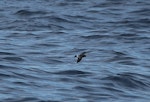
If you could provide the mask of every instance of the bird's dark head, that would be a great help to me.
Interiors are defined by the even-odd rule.
[[[77,57],[77,55],[73,56],[76,57]]]

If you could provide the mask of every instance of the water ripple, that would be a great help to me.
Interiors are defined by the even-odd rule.
[[[115,86],[116,85],[119,85],[119,87],[122,86],[125,88],[132,89],[130,90],[135,89],[147,89],[150,85],[150,83],[148,82],[145,81],[147,80],[142,80],[135,76],[137,75],[140,76],[138,75],[143,76],[139,74],[129,73],[120,73],[122,74],[118,74],[115,76],[109,76],[105,78],[102,79],[105,80],[109,80],[113,82]],[[145,77],[144,75],[143,77]]]
[[[65,70],[67,71],[63,71],[55,72],[55,74],[64,75],[88,75],[92,73],[83,71],[76,70]]]
[[[100,101],[109,102],[113,101],[122,102],[130,101],[137,102],[147,102],[150,98],[150,78],[149,73],[150,63],[150,32],[149,28],[150,22],[149,16],[150,12],[149,8],[150,0],[132,0],[128,1],[122,0],[88,0],[30,0],[0,0],[0,16],[0,62],[1,60],[0,69],[0,100],[3,102],[102,102]],[[73,55],[77,55],[85,51],[88,52],[85,57],[80,63],[76,63],[76,59]]]

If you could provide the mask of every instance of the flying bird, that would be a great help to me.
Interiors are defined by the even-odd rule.
[[[75,57],[77,57],[77,63],[81,61],[83,57],[87,57],[86,56],[85,54],[88,52],[83,52],[77,56],[76,54]]]

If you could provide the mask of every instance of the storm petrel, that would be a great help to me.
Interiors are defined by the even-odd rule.
[[[83,57],[86,57],[85,53],[86,55],[86,52],[83,52],[77,56],[76,54],[75,57],[77,57],[77,63],[81,61]]]

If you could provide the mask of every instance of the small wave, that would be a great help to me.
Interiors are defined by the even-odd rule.
[[[29,97],[21,98],[15,97],[17,98],[9,98],[2,100],[5,102],[30,102],[28,101],[33,102],[37,101],[36,102],[38,101],[39,102],[39,99],[38,99],[34,97]]]
[[[52,44],[43,43],[41,44],[37,44],[37,46],[41,47],[39,46],[44,47],[60,47],[60,45],[56,44],[54,44],[50,43]]]
[[[143,27],[141,28],[147,28],[150,23],[150,20],[148,18],[144,18],[140,19],[136,18],[135,20],[131,19],[132,20],[122,20],[115,23],[124,24],[123,25],[127,27],[139,28]],[[114,23],[116,22],[113,22]]]
[[[91,20],[96,19],[93,17],[88,17],[80,15],[73,15],[75,16],[71,15],[66,15],[66,17],[68,17],[70,19],[75,20],[73,19],[77,19],[88,20],[86,21]]]
[[[126,1],[122,1],[116,0],[118,1],[110,0],[106,2],[97,3],[94,5],[92,6],[97,8],[100,7],[100,8],[105,7],[118,6],[126,3]]]
[[[79,90],[82,91],[80,90],[85,91],[96,91],[90,87],[86,86],[75,86],[74,88],[75,90]]]
[[[67,2],[84,2],[86,0],[64,0]]]
[[[112,50],[111,52],[113,52],[111,53],[117,56],[123,56],[127,55],[123,52],[117,51]]]
[[[24,59],[20,57],[4,57],[3,59],[11,61],[24,61]]]
[[[14,67],[6,65],[0,65],[1,70],[2,69],[6,69],[4,70],[9,69],[14,69],[12,70],[17,69],[19,68],[15,67]]]
[[[17,81],[12,83],[15,83],[13,84],[24,86],[29,86],[32,85],[26,82],[23,82]]]
[[[142,76],[140,74],[128,73],[120,73],[122,74],[118,74],[114,76],[109,76],[105,78],[103,78],[103,80],[107,80],[112,81],[113,85],[122,86],[129,89],[145,89],[149,87],[150,87],[150,82],[144,81],[146,80],[141,80],[141,79],[137,77],[141,76],[140,77]]]
[[[113,87],[111,86],[112,87],[104,86],[105,87],[100,87],[108,91],[120,93],[123,93],[124,91],[118,88]]]
[[[91,35],[87,36],[81,36],[81,38],[90,39],[97,39],[108,38],[108,36],[106,35]]]
[[[41,14],[46,14],[46,12],[42,11],[34,11],[24,10],[20,10],[15,13],[16,14],[22,16],[28,16],[38,14],[38,15]]]
[[[15,53],[5,52],[0,52],[0,55],[17,55]]]
[[[149,16],[150,10],[150,9],[146,8],[142,8],[144,9],[136,10],[128,13],[134,14],[138,14],[139,16],[141,15],[144,16],[142,15]]]
[[[44,58],[43,62],[49,64],[58,64],[65,63],[61,60],[64,60],[62,58],[64,57],[60,57],[54,56],[56,57],[48,57]]]
[[[54,64],[63,63],[63,61],[52,59],[54,60],[50,60],[49,62],[46,63],[50,64]]]
[[[13,76],[9,74],[8,74],[0,73],[0,77],[3,78],[7,78],[5,77],[9,78]]]
[[[40,52],[36,52],[30,51],[32,52],[26,52],[26,54],[35,55],[41,55],[45,53]]]
[[[67,71],[63,71],[55,72],[54,74],[67,75],[87,75],[92,73],[83,71],[76,70],[65,70]]]
[[[109,59],[110,62],[121,61],[128,61],[134,59],[133,57],[123,56],[117,56],[119,55],[115,56],[111,59]]]
[[[73,21],[60,16],[50,16],[46,18],[50,19],[49,20],[53,22],[54,21],[58,22],[71,23],[76,23],[74,22]]]
[[[40,77],[33,75],[26,74],[22,73],[12,72],[14,75],[15,76],[18,78],[26,78],[34,80],[35,79],[40,79]]]
[[[118,35],[121,37],[138,37],[138,35],[134,33],[135,34],[129,34],[126,33]]]
[[[114,62],[125,65],[139,65],[135,62],[136,58],[133,57],[125,53],[126,52],[114,51],[113,50],[109,53],[112,53],[114,55],[111,59],[110,57],[106,62]]]
[[[120,61],[117,63],[125,65],[137,66],[138,64],[136,62],[132,61]]]
[[[51,100],[46,100],[42,99],[44,100],[34,97],[26,97],[28,96],[19,98],[18,97],[14,98],[8,98],[3,100],[3,102],[59,102],[61,101]]]

